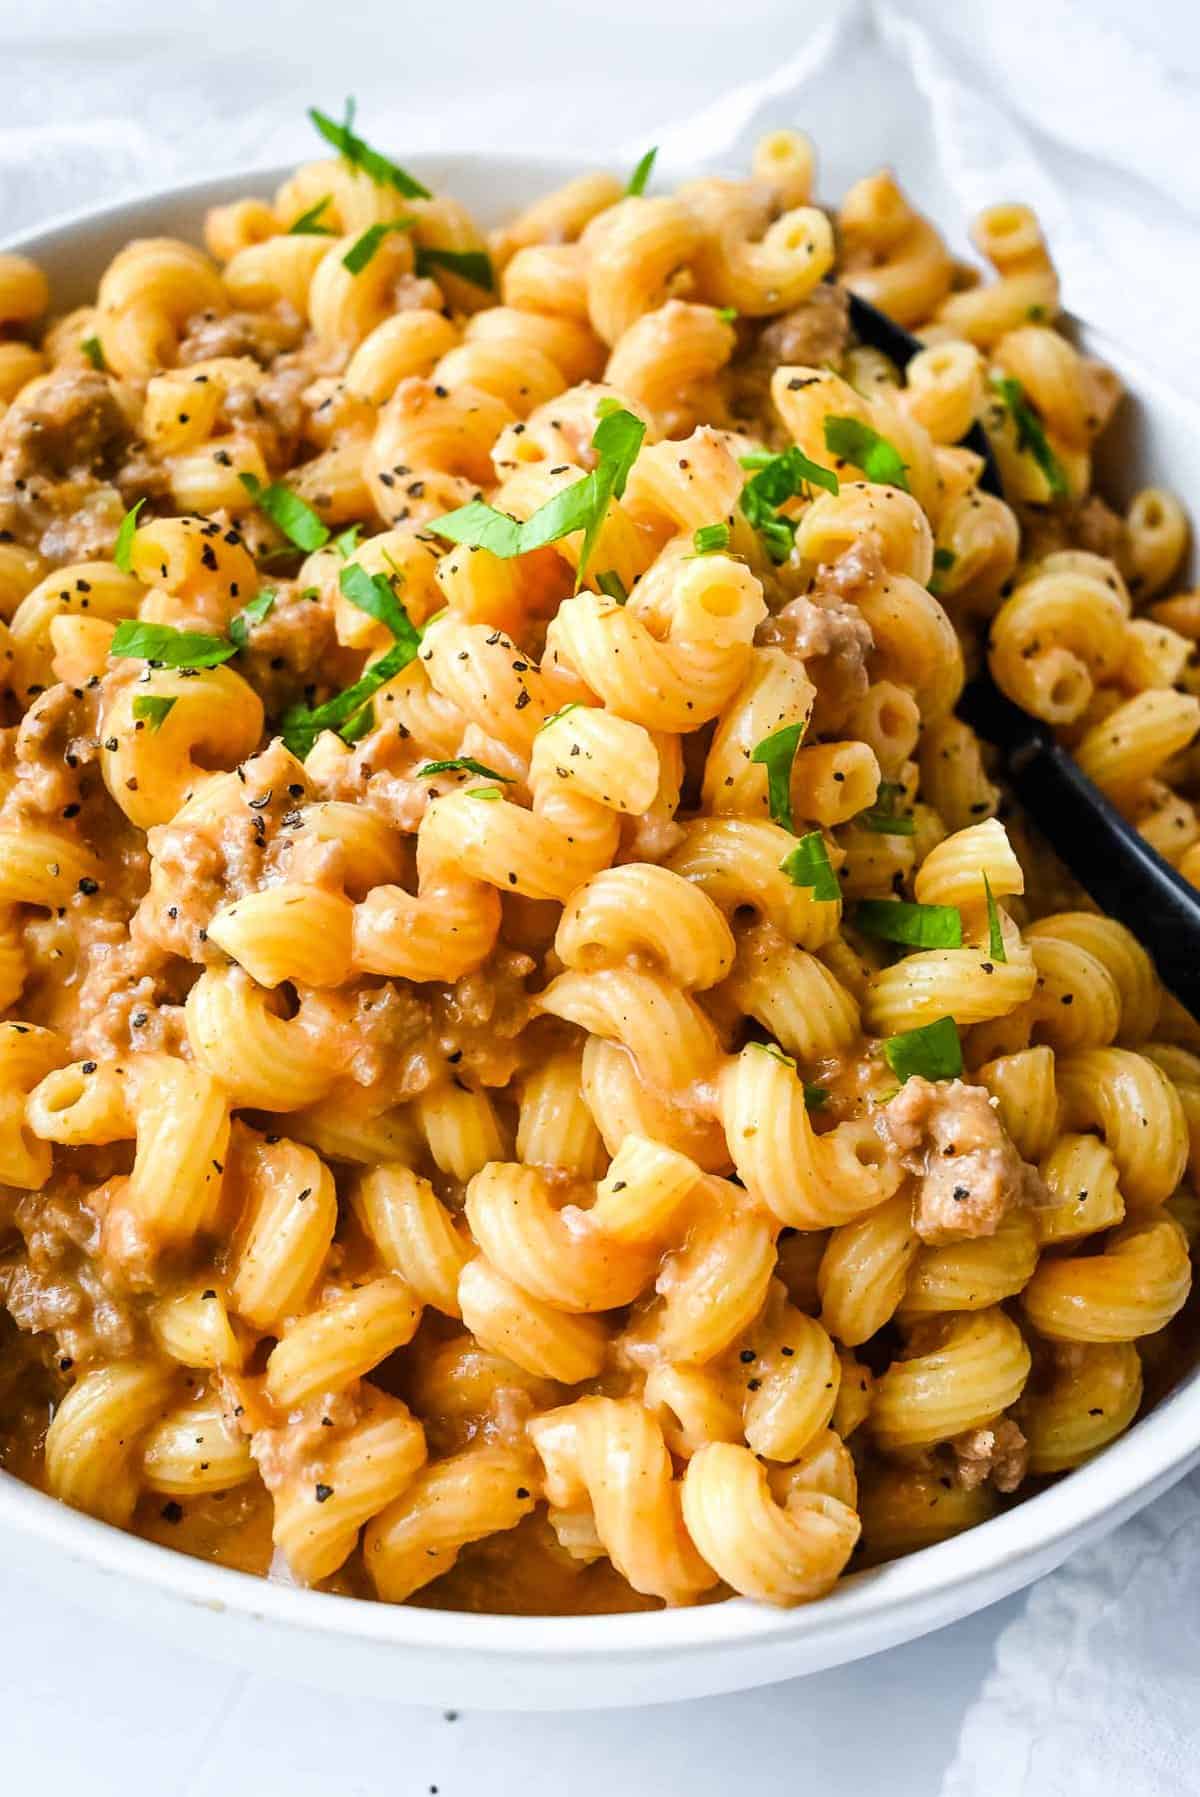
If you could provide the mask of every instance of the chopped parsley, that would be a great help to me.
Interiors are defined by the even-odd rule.
[[[859,814],[853,820],[858,826],[879,834],[910,835],[915,833],[915,818],[910,814],[901,814],[896,811],[896,802],[905,796],[905,788],[898,783],[884,781],[879,784],[875,805]]]
[[[369,146],[354,131],[355,103],[353,99],[347,99],[343,121],[339,123],[315,108],[309,108],[308,116],[319,133],[353,166],[365,174],[378,185],[390,186],[407,198],[428,199],[432,197],[430,190],[409,173]]]
[[[420,641],[405,608],[396,597],[392,581],[384,574],[371,574],[358,564],[351,564],[341,569],[339,576],[339,587],[344,596],[360,610],[386,626],[396,640],[404,639],[411,632],[415,643]]]
[[[547,728],[576,709],[582,708],[582,702],[572,701],[565,704],[547,718],[539,728],[539,733]]]
[[[287,235],[337,235],[332,226],[318,222],[320,216],[332,203],[333,194],[326,194],[312,207],[297,218],[288,228]]]
[[[727,550],[731,540],[731,527],[725,522],[698,528],[693,534],[693,544],[694,552],[698,557]]]
[[[139,695],[133,699],[132,712],[135,720],[148,723],[153,733],[157,732],[177,702],[176,697],[169,697],[150,695]]]
[[[395,641],[352,685],[315,708],[295,704],[282,716],[281,733],[286,747],[303,761],[324,729],[337,730],[346,742],[355,742],[368,732],[372,723],[371,701],[375,693],[416,658],[422,638],[384,575],[370,575],[357,564],[342,570],[338,582],[349,601],[391,628]]]
[[[472,788],[468,790],[467,796],[473,799],[492,801],[498,800],[504,797],[501,790],[498,786]]]
[[[416,273],[423,277],[430,277],[438,267],[458,276],[485,291],[493,293],[496,289],[495,271],[489,255],[483,249],[460,251],[440,247],[420,245],[416,251]]]
[[[113,657],[137,659],[172,668],[205,668],[217,666],[231,658],[236,651],[233,643],[213,635],[177,629],[171,625],[123,619],[117,626],[109,651]]]
[[[276,595],[273,590],[264,589],[229,621],[228,634],[237,649],[242,650],[247,646],[251,625],[261,623],[269,616],[275,605]]]
[[[614,570],[606,570],[596,576],[596,584],[599,591],[622,607],[627,603],[629,595],[624,583],[619,574]]]
[[[992,961],[1007,965],[1007,957],[999,914],[986,870],[982,875],[985,892],[989,935],[989,955]]]
[[[144,498],[138,500],[123,516],[117,535],[113,558],[115,564],[119,570],[127,574],[132,574],[132,548],[139,513],[146,502]]]
[[[1027,398],[1019,381],[1012,377],[993,375],[991,379],[994,389],[1011,416],[1016,430],[1018,452],[1028,452],[1045,477],[1051,495],[1056,498],[1069,497],[1069,485],[1065,474],[1047,439],[1042,421]]]
[[[425,764],[416,770],[417,778],[429,778],[445,772],[460,772],[469,773],[505,783],[511,783],[510,777],[502,774],[470,756],[463,756]]]
[[[797,1062],[793,1057],[785,1053],[778,1044],[771,1042],[760,1042],[755,1041],[747,1045],[764,1053],[793,1071],[797,1070]],[[803,1088],[807,1109],[819,1109],[829,1099],[829,1088],[803,1082]]]
[[[408,231],[417,221],[410,216],[398,220],[378,222],[367,228],[355,241],[342,258],[343,267],[356,276],[365,269],[373,258],[384,238],[389,234]]]
[[[307,553],[323,548],[330,541],[330,531],[310,505],[282,482],[274,482],[265,487],[253,473],[241,472],[238,478],[258,509],[271,519],[294,546]]]
[[[729,324],[733,324],[739,316],[738,309],[732,306],[725,306],[716,309],[716,314],[718,318],[722,322]]]
[[[750,762],[766,767],[769,809],[772,820],[792,833],[796,834],[792,813],[790,788],[793,763],[807,726],[807,719],[782,727],[761,740],[751,753]]]
[[[600,418],[591,442],[598,458],[596,469],[545,502],[527,521],[521,522],[478,499],[433,521],[428,529],[451,541],[482,548],[505,560],[548,545],[582,528],[584,536],[577,572],[576,591],[581,584],[611,499],[620,497],[645,434],[645,425],[631,413],[615,405]]]
[[[643,195],[657,156],[657,145],[645,153],[638,162],[626,187],[626,194],[634,197]]]
[[[780,864],[780,869],[795,886],[812,888],[813,899],[823,902],[831,902],[840,899],[841,893],[837,878],[829,858],[827,846],[822,831],[815,830],[800,838],[795,847]]]
[[[908,492],[907,466],[895,445],[869,425],[853,417],[827,416],[824,421],[824,438],[827,449],[841,460],[859,468],[870,481],[895,486]]]
[[[862,933],[883,940],[917,948],[944,949],[960,948],[963,943],[961,914],[954,906],[919,904],[888,900],[863,900],[856,906],[853,922]]]
[[[934,549],[933,558],[933,567],[939,571],[948,571],[954,567],[957,557],[952,551],[944,547],[939,546]]]
[[[947,1016],[928,1025],[884,1040],[882,1045],[885,1059],[902,1084],[916,1074],[933,1081],[960,1077],[963,1070],[962,1050],[957,1025],[952,1017]]]
[[[772,561],[782,563],[790,555],[794,542],[795,524],[778,512],[779,506],[797,495],[806,484],[821,487],[835,495],[840,489],[837,474],[810,459],[798,446],[792,446],[777,456],[761,451],[741,458],[742,466],[757,470],[741,492],[740,510],[760,536]]]
[[[80,349],[94,369],[99,372],[107,372],[102,346],[98,337],[93,334],[81,340]]]

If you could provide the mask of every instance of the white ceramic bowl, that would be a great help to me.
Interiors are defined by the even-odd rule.
[[[688,1698],[765,1684],[874,1653],[956,1620],[1024,1586],[1114,1527],[1181,1477],[1200,1457],[1200,1374],[1193,1374],[1111,1448],[1040,1495],[963,1535],[884,1567],[848,1577],[822,1602],[787,1612],[739,1601],[685,1610],[572,1618],[478,1616],[362,1602],[276,1584],[200,1562],[98,1523],[0,1473],[0,1519],[5,1559],[35,1572],[53,1590],[133,1620],[186,1647],[325,1686],[363,1691],[398,1702],[525,1709],[601,1707]],[[197,239],[206,207],[232,198],[272,192],[284,171],[267,170],[194,184],[62,220],[7,246],[35,255],[50,275],[57,310],[86,300],[107,260],[132,236],[165,233]],[[1200,495],[1200,413],[1116,343],[1080,327],[1083,342],[1122,373],[1135,396],[1114,433],[1104,485],[1123,495],[1152,480]],[[502,156],[415,156],[406,162],[430,187],[454,192],[488,225],[579,170],[579,166]]]

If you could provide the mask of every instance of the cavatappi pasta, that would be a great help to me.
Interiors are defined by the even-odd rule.
[[[1092,451],[1118,400],[1116,381],[1059,333],[1056,272],[1031,212],[998,204],[975,223],[987,277],[957,261],[885,172],[860,181],[832,214],[813,203],[811,146],[786,131],[761,144],[750,176],[649,194],[588,174],[492,233],[319,114],[339,157],[303,166],[274,196],[217,207],[198,243],[131,242],[102,274],[93,304],[63,318],[31,262],[0,256],[0,1465],[86,1513],[225,1565],[388,1601],[532,1612],[583,1612],[745,1597],[785,1605],[821,1597],[846,1571],[942,1540],[1102,1449],[1185,1367],[1200,1138],[1200,1037],[1129,932],[1095,912],[1013,811],[955,701],[982,655],[1012,698],[1059,729],[1089,773],[1168,858],[1200,883],[1199,594],[1178,589],[1188,527],[1171,495],[1148,490],[1119,512],[1092,490]],[[853,340],[848,292],[881,305],[925,344],[905,372]],[[981,461],[961,440],[979,422],[992,440],[1007,499],[980,490]]]

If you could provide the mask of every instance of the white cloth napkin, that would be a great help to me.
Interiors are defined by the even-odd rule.
[[[160,32],[150,0],[120,0],[104,9],[108,30],[93,33],[94,0],[57,0],[57,21],[79,12],[77,35],[68,41],[33,32],[8,49],[0,77],[0,237],[54,213],[206,172],[313,154],[301,106],[353,86],[373,139],[401,148],[492,147],[573,150],[629,162],[656,141],[663,178],[740,161],[762,130],[787,123],[811,131],[822,151],[822,193],[834,197],[858,176],[887,163],[963,251],[970,214],[991,201],[1018,198],[1034,203],[1048,232],[1070,308],[1128,341],[1185,387],[1200,392],[1194,300],[1200,285],[1200,157],[1193,153],[1200,78],[1167,68],[1076,0],[855,0],[834,10],[816,0],[747,1],[722,19],[746,17],[745,36],[697,66],[683,56],[703,1],[679,7],[675,51],[620,64],[598,44],[590,71],[586,38],[570,79],[483,50],[440,77],[437,57],[418,65],[422,80],[396,83],[394,63],[375,76],[368,20],[351,21],[349,61],[323,29],[324,9],[279,5],[276,44],[222,52]],[[1039,1586],[999,1641],[995,1666],[967,1716],[942,1797],[1183,1797],[1200,1786],[1200,1474]],[[552,15],[519,0],[502,13],[524,51]],[[208,45],[238,41],[220,28],[243,24],[238,0],[210,0]],[[770,64],[784,36],[798,47],[763,76],[720,92],[721,79]],[[611,0],[596,15],[630,33],[641,9],[629,0]],[[392,41],[405,63],[408,31]]]

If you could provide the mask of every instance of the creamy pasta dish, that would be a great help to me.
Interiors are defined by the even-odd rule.
[[[974,668],[1059,732],[1090,776],[1185,875],[1200,882],[1200,593],[1179,590],[1187,522],[1170,493],[1146,490],[1119,511],[1092,490],[1092,449],[1119,401],[1118,382],[1059,331],[1059,284],[1033,214],[1005,203],[975,222],[980,268],[959,261],[884,172],[819,208],[808,141],[788,132],[762,142],[749,175],[655,192],[649,155],[629,178],[587,173],[489,234],[369,143],[348,115],[311,115],[328,149],[275,193],[210,211],[203,241],[132,241],[105,268],[92,304],[63,316],[32,261],[0,254],[0,1466],[92,1517],[223,1565],[368,1598],[520,1613],[596,1612],[744,1596],[783,1606],[822,1597],[843,1574],[960,1532],[1103,1449],[1191,1364],[1186,1308],[1199,1211],[1187,1179],[1200,1151],[1200,1034],[1127,929],[1100,914],[1020,818],[955,703]],[[921,338],[905,369],[854,338],[852,292]],[[986,431],[1006,496],[985,489],[971,427]]]

